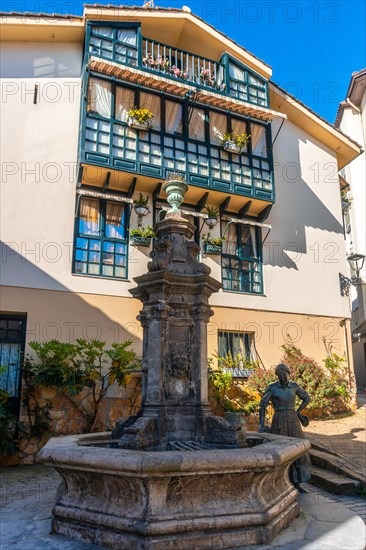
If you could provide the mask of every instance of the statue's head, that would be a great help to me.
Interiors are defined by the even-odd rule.
[[[280,383],[283,385],[287,385],[288,382],[291,374],[289,367],[285,364],[280,364],[276,365],[275,373],[278,378]]]

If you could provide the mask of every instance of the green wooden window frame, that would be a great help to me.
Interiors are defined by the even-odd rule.
[[[85,114],[84,141],[81,145],[81,156],[83,161],[160,178],[165,178],[170,171],[179,171],[187,177],[188,183],[199,186],[267,200],[274,200],[274,189],[270,126],[255,119],[232,114],[198,104],[193,107],[187,100],[181,101],[145,88],[137,88],[122,82],[112,82],[92,73],[92,78],[106,82],[110,82],[112,99],[111,114],[110,118],[104,118],[94,112]],[[161,107],[160,118],[160,129],[152,128],[148,131],[137,131],[128,127],[127,123],[116,119],[115,101],[118,86],[133,93],[131,104],[140,106],[140,95],[143,91],[159,99]],[[251,140],[243,153],[239,155],[226,152],[219,142],[213,143],[210,137],[210,113],[218,113],[226,117],[228,131],[232,131],[239,125],[249,134],[254,134],[252,124],[263,129],[265,142],[265,156],[253,153]],[[166,116],[166,105],[168,101],[178,103],[181,107],[183,122],[178,132],[169,132]],[[197,112],[203,114],[204,139],[195,139],[190,135],[189,128]]]
[[[78,275],[104,277],[116,279],[127,279],[128,273],[128,230],[129,208],[124,204],[120,202],[86,196],[84,197],[78,197],[78,212],[75,224],[74,255],[73,260],[73,273]],[[122,208],[122,213],[121,236],[107,236],[107,205],[117,205]],[[83,201],[91,200],[98,204],[98,223],[94,222],[96,226],[94,231],[86,231],[81,218],[81,210]]]
[[[261,228],[238,223],[231,225],[235,228],[236,236],[235,248],[233,246],[229,252],[227,249],[230,245],[225,240],[222,249],[221,259],[222,273],[222,283],[224,291],[237,292],[241,292],[253,294],[263,294],[262,252],[261,237]],[[250,230],[254,232],[256,242],[251,254],[247,251],[249,247],[243,244],[244,232]],[[256,255],[254,250],[256,247]]]
[[[90,27],[87,46],[89,54],[136,67],[139,65],[139,52],[140,48],[139,39],[139,26],[135,25],[124,24],[120,26],[93,23]],[[123,33],[129,33],[131,37],[135,37],[134,43],[127,42],[123,37]]]

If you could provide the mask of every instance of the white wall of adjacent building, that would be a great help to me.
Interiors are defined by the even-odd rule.
[[[366,255],[366,154],[364,152],[344,168],[344,177],[350,185],[350,190],[348,194],[350,199],[350,206],[348,215],[350,224],[350,233],[348,241],[348,253],[358,253]],[[357,382],[360,386],[366,386],[366,269],[366,261],[360,275],[360,284],[350,289],[352,308],[353,354],[355,371]],[[366,92],[365,90],[358,110],[347,106],[343,111],[339,127],[342,131],[351,137],[361,145],[364,151],[366,150]]]

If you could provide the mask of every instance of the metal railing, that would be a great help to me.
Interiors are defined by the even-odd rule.
[[[215,90],[222,91],[226,91],[226,85],[224,77],[224,65],[218,62],[198,56],[189,52],[175,48],[143,37],[142,44],[142,61],[143,67],[152,71],[171,76],[183,81],[198,85]]]

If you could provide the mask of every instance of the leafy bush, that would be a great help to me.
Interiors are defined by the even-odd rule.
[[[35,396],[35,389],[37,385],[56,388],[65,396],[82,415],[85,420],[84,432],[90,432],[93,428],[97,418],[101,403],[111,385],[115,383],[122,387],[126,387],[131,381],[133,371],[140,369],[141,363],[135,352],[129,348],[131,344],[130,340],[120,343],[113,343],[110,349],[105,349],[106,343],[98,340],[77,339],[75,344],[66,343],[53,340],[44,343],[36,342],[30,342],[30,347],[37,353],[38,362],[27,356],[23,366],[24,386],[23,401],[27,409],[30,429],[32,435],[39,435],[49,429],[51,419],[49,413],[52,404],[48,401],[41,407]],[[91,397],[91,408],[85,409],[80,401],[73,399],[85,390],[89,392]]]
[[[5,457],[12,456],[18,451],[18,444],[15,438],[18,431],[23,429],[23,425],[17,419],[8,409],[8,401],[10,397],[10,393],[0,390],[0,455]],[[0,367],[0,372],[4,372],[7,367]]]

